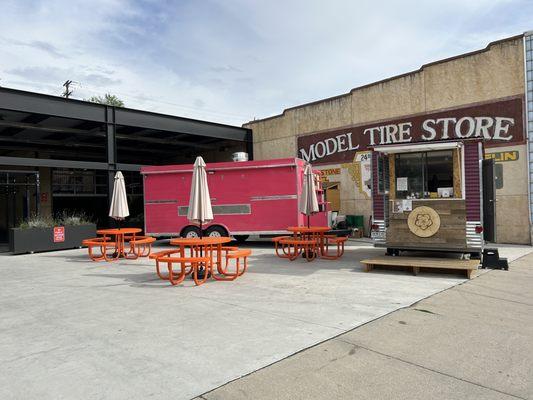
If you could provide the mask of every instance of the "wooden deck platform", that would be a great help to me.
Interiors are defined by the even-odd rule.
[[[480,262],[479,260],[466,260],[447,258],[419,257],[389,256],[384,256],[362,260],[361,263],[365,265],[365,272],[368,272],[372,270],[374,266],[381,266],[412,267],[414,276],[418,274],[421,268],[447,269],[462,270],[466,272],[468,279],[471,279],[474,271],[478,269]]]

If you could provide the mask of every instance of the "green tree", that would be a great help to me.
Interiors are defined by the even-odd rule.
[[[93,96],[85,100],[87,101],[102,104],[119,107],[124,107],[124,102],[117,97],[117,96],[107,93],[103,96]]]

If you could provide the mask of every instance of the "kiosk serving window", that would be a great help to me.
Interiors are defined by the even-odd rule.
[[[453,150],[439,150],[435,151],[403,153],[394,154],[395,184],[395,198],[400,199],[447,198],[454,197],[454,161]]]

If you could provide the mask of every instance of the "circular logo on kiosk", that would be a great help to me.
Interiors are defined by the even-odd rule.
[[[440,218],[437,212],[433,209],[429,207],[425,206],[420,206],[412,210],[408,217],[407,223],[410,231],[414,234],[419,237],[430,237],[437,233],[440,227]]]

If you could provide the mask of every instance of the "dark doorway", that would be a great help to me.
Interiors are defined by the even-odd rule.
[[[8,251],[9,230],[30,216],[38,212],[39,200],[38,187],[39,177],[38,172],[26,171],[0,170],[0,251]]]
[[[495,225],[496,215],[496,197],[495,174],[495,163],[493,159],[486,159],[482,161],[483,187],[483,217],[484,239],[490,242],[495,242],[496,236],[496,229]]]

